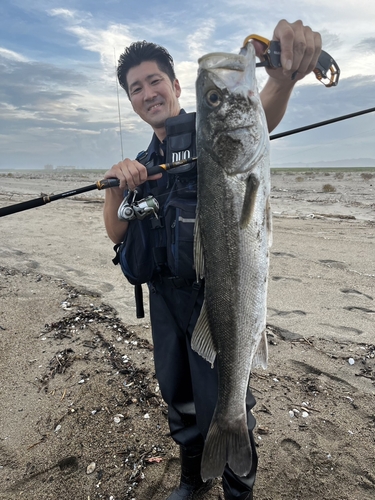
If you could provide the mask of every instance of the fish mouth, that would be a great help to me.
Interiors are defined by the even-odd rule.
[[[198,64],[200,65],[200,69],[213,70],[217,69],[228,70],[244,71],[246,69],[247,61],[246,56],[239,54],[230,54],[222,52],[216,52],[207,54],[198,59]]]
[[[226,88],[231,92],[235,94],[240,94],[247,98],[249,90],[254,90],[256,83],[255,72],[256,68],[255,51],[254,47],[249,43],[249,48],[245,54],[236,54],[220,52],[207,54],[199,59],[198,77],[206,74],[209,79],[219,88]]]
[[[246,50],[238,54],[221,52],[215,52],[207,54],[198,59],[198,62],[200,69],[213,70],[226,70],[245,71],[250,62],[254,61],[254,68],[255,66],[255,60],[256,56],[255,49],[252,44],[248,44]]]

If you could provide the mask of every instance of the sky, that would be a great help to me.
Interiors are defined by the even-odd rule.
[[[176,73],[182,87],[181,106],[187,111],[195,111],[195,83],[199,57],[210,52],[221,51],[238,53],[245,36],[255,33],[270,39],[277,22],[284,18],[291,22],[299,19],[323,36],[323,49],[332,55],[340,67],[341,75],[338,87],[326,88],[311,74],[295,86],[285,117],[274,133],[278,133],[324,120],[374,107],[375,59],[375,2],[371,0],[314,0],[282,0],[269,2],[256,0],[182,0],[176,1],[130,0],[0,0],[0,169],[42,169],[46,165],[107,170],[124,157],[134,158],[138,152],[147,148],[151,137],[151,129],[136,116],[124,91],[116,84],[115,69],[118,58],[126,46],[137,40],[151,41],[165,46],[174,57]],[[365,115],[271,142],[271,165],[279,165],[362,158],[375,158],[375,113]],[[267,78],[264,69],[258,68],[257,73],[258,88],[262,88]]]

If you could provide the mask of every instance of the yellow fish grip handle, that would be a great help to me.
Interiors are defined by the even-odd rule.
[[[245,38],[241,52],[245,49],[247,44],[252,40],[260,41],[264,46],[264,51],[262,55],[264,60],[256,64],[257,67],[277,68],[281,67],[281,49],[279,41],[271,41],[264,37],[253,34]],[[317,79],[327,87],[335,86],[338,84],[340,73],[339,67],[335,60],[326,52],[322,50],[315,69],[313,70]],[[296,76],[293,73],[292,79]]]

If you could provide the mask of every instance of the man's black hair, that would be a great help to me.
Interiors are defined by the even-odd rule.
[[[121,86],[126,92],[130,99],[127,81],[127,75],[129,70],[134,67],[139,65],[143,62],[151,61],[155,61],[160,71],[162,71],[168,75],[172,83],[176,80],[173,58],[164,47],[144,41],[138,41],[133,43],[125,49],[124,53],[120,57],[117,72],[119,82]]]

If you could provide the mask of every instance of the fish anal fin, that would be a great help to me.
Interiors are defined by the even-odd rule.
[[[203,302],[201,312],[194,329],[192,337],[191,345],[192,349],[213,365],[216,357],[216,350],[213,342],[212,335],[210,330],[205,302]]]
[[[254,174],[250,174],[247,180],[245,195],[242,210],[240,222],[240,228],[243,229],[247,227],[252,217],[254,210],[255,202],[259,185],[259,180]]]
[[[253,358],[252,364],[252,368],[260,367],[264,369],[268,368],[267,367],[268,359],[268,347],[266,329],[264,329],[262,333],[261,339],[256,352]]]

